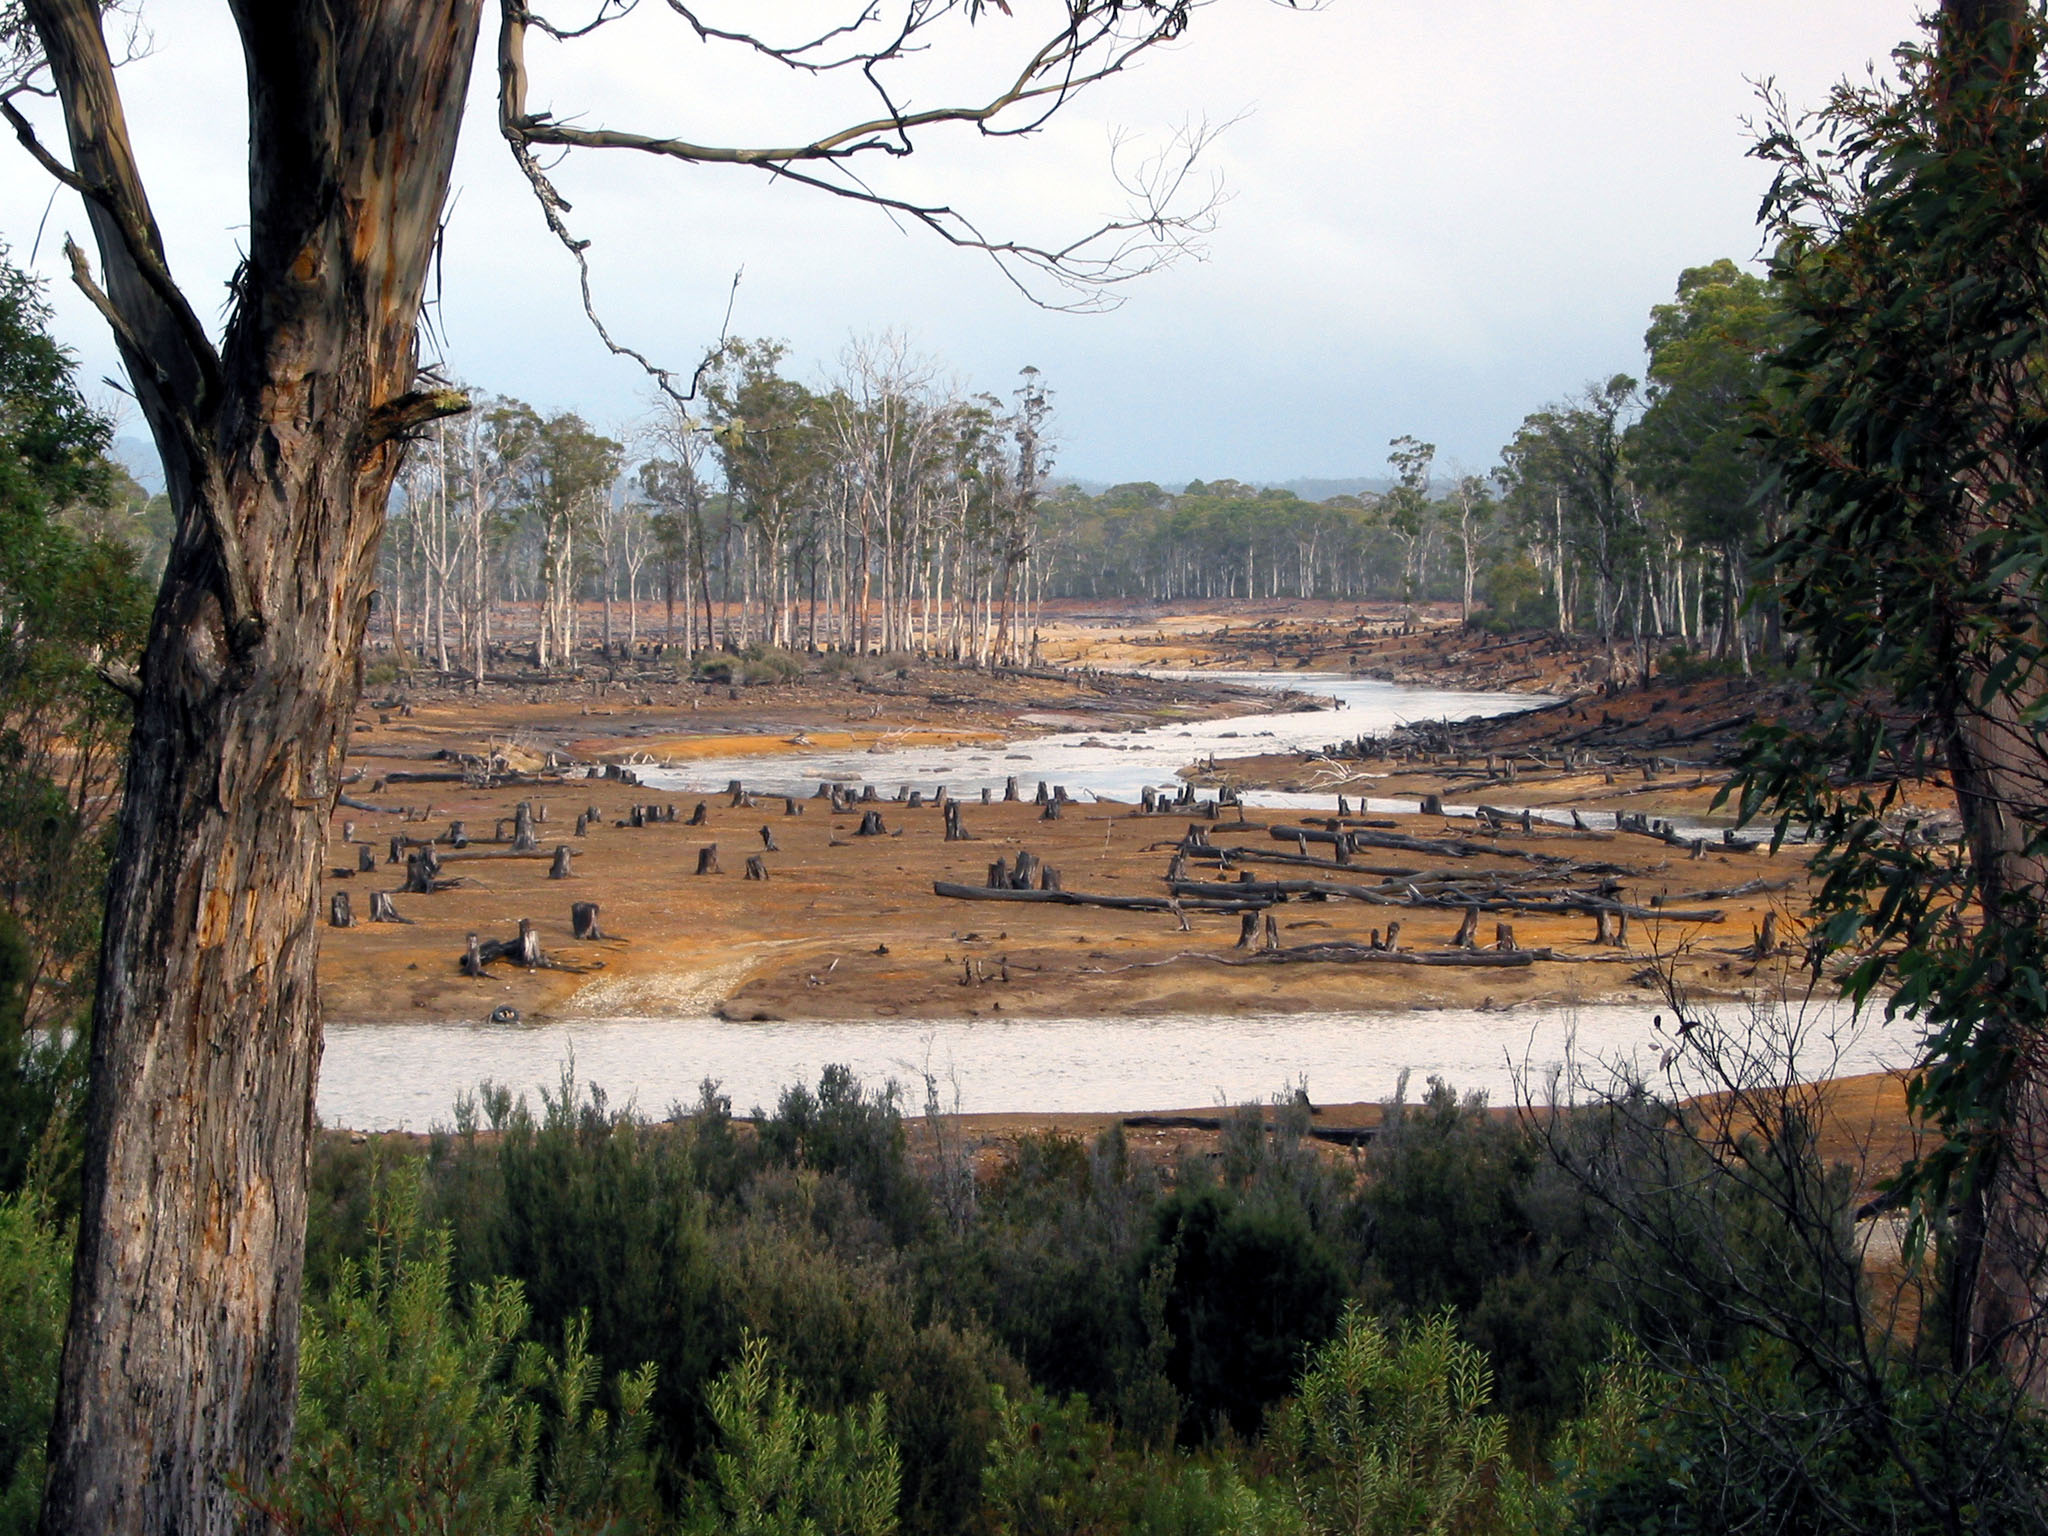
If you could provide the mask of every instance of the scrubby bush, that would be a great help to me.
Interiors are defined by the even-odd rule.
[[[44,1478],[45,1448],[54,1408],[56,1382],[70,1288],[72,1238],[70,1230],[53,1219],[46,1196],[32,1187],[0,1196],[0,1536],[29,1536],[36,1528]]]
[[[1531,629],[1556,630],[1558,623],[1555,595],[1543,572],[1525,558],[1500,563],[1484,573],[1478,587],[1484,608],[1473,615],[1473,624],[1496,635]]]

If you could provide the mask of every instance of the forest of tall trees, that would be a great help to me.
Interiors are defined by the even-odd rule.
[[[649,641],[684,653],[755,646],[919,653],[982,666],[1029,662],[1034,615],[1047,597],[1202,601],[1277,597],[1452,602],[1489,628],[1559,627],[1633,645],[1678,646],[1742,662],[1777,639],[1769,609],[1742,610],[1750,553],[1780,522],[1745,414],[1782,323],[1770,284],[1724,260],[1683,273],[1674,300],[1651,313],[1643,381],[1618,373],[1528,414],[1488,473],[1441,473],[1433,444],[1405,435],[1389,444],[1385,490],[1312,501],[1235,480],[1120,484],[1094,495],[1053,477],[1057,431],[1052,389],[1029,367],[1009,396],[964,393],[894,335],[855,342],[816,388],[794,378],[778,342],[733,342],[717,357],[695,415],[670,404],[652,421],[609,437],[580,418],[498,398],[434,427],[402,478],[385,539],[378,634],[406,664],[480,679],[494,668],[556,668],[583,651],[618,657]],[[659,629],[643,624],[642,603],[660,601]]]

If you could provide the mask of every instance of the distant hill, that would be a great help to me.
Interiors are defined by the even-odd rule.
[[[150,441],[136,437],[122,436],[115,438],[111,446],[110,457],[120,464],[152,495],[161,493],[165,488],[165,479],[156,449]]]
[[[1380,494],[1391,488],[1393,482],[1385,476],[1323,478],[1305,477],[1282,481],[1260,480],[1256,479],[1245,482],[1259,489],[1276,488],[1290,492],[1304,500],[1317,502],[1341,495]],[[1074,477],[1058,477],[1055,483],[1072,486],[1089,496],[1097,496],[1111,488],[1111,483]],[[1184,476],[1155,482],[1170,492],[1177,493],[1195,478]]]

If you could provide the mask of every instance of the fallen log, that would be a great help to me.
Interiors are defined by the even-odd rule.
[[[1174,901],[1167,898],[1100,895],[1060,890],[1021,890],[968,885],[936,880],[932,885],[936,895],[953,899],[1045,903],[1078,906],[1092,906],[1123,910],[1170,912],[1174,910],[1228,913],[1263,910],[1270,903],[1239,900],[1218,900]]]
[[[1182,880],[1169,883],[1174,895],[1212,898],[1228,893],[1242,898],[1280,900],[1299,895],[1356,900],[1376,905],[1414,908],[1545,914],[1610,915],[1652,920],[1711,923],[1725,921],[1725,913],[1719,909],[1678,910],[1642,907],[1595,897],[1568,896],[1550,899],[1456,893],[1438,897],[1422,895],[1411,887],[1406,895],[1397,895],[1382,887],[1369,887],[1317,880],[1204,882]]]
[[[1490,968],[1524,968],[1540,960],[1556,958],[1550,949],[1414,951],[1396,951],[1358,943],[1324,943],[1260,951],[1244,955],[1230,954],[1204,955],[1198,957],[1229,965],[1246,965],[1280,963],[1368,963],[1438,967]]]

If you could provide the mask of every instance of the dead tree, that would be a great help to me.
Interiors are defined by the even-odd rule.
[[[870,809],[864,813],[855,835],[864,837],[886,835],[882,817],[879,811]]]
[[[336,891],[330,898],[330,926],[337,928],[346,928],[352,926],[354,922],[349,894],[345,891]]]
[[[721,874],[718,857],[718,845],[714,843],[699,848],[695,873],[699,876]]]
[[[599,905],[594,902],[574,902],[571,907],[572,929],[573,937],[579,941],[596,941],[604,938],[599,923]]]
[[[763,857],[757,854],[749,854],[746,859],[743,879],[754,881],[767,881],[769,877],[768,870]]]
[[[390,893],[380,891],[371,893],[369,920],[374,923],[410,923],[411,920],[400,915]]]
[[[554,853],[548,875],[550,879],[567,879],[573,876],[571,865],[571,849],[567,844],[558,845]]]
[[[1465,908],[1464,915],[1454,941],[1456,947],[1469,950],[1475,948],[1480,909],[1476,904]]]

